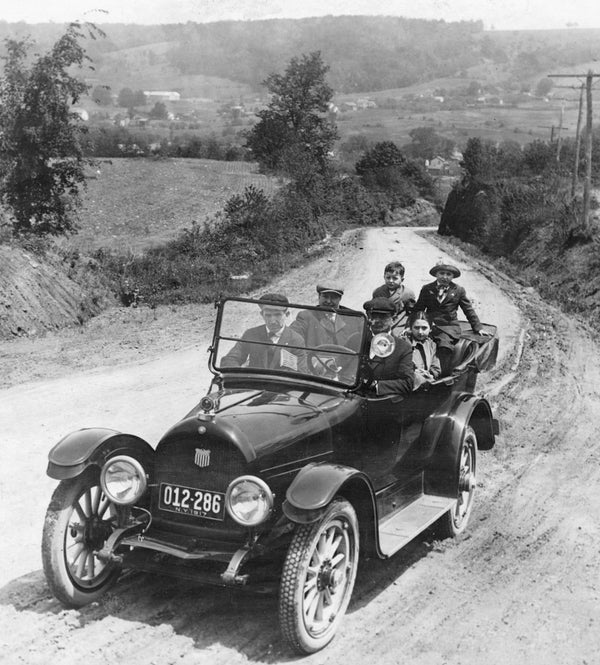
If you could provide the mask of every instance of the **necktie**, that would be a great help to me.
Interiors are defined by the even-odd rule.
[[[267,365],[269,368],[272,364],[275,354],[275,349],[272,345],[267,348]],[[275,345],[277,343],[278,333],[268,333],[268,337],[271,343],[271,344]]]
[[[445,296],[447,289],[447,287],[438,287],[438,292],[437,299],[439,303],[441,303]]]
[[[420,354],[423,364],[423,369],[428,370],[427,360],[423,344],[419,342],[417,342],[416,347]]]

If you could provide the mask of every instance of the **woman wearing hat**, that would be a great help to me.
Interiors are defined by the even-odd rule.
[[[414,309],[418,311],[425,311],[433,324],[432,337],[436,342],[443,375],[450,370],[453,347],[461,336],[461,328],[457,318],[457,311],[460,306],[474,332],[487,337],[488,333],[482,330],[482,325],[464,288],[452,281],[460,276],[460,270],[452,265],[438,262],[429,272],[436,280],[423,286]]]

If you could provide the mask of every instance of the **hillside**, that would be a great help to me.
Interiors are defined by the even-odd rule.
[[[113,24],[101,25],[107,38],[86,44],[96,70],[88,72],[90,82],[108,85],[115,91],[125,86],[148,89],[176,90],[186,97],[232,98],[258,90],[265,77],[295,55],[319,49],[330,68],[330,82],[339,93],[363,93],[422,84],[439,79],[480,77],[487,85],[511,85],[517,88],[524,83],[532,84],[550,71],[592,62],[599,57],[600,30],[578,29],[539,31],[483,31],[483,23],[473,21],[451,22],[378,16],[329,16],[320,18],[250,21],[227,21],[203,24],[193,23],[151,26]],[[0,22],[0,38],[30,34],[43,49],[60,33],[60,26],[53,24],[26,25]]]

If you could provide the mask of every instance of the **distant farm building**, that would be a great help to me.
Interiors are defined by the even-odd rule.
[[[180,93],[173,91],[146,91],[145,89],[144,94],[147,99],[148,103],[161,101],[162,102],[167,101],[172,102],[180,101],[181,97]]]

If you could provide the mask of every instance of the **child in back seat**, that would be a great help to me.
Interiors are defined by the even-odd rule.
[[[471,325],[472,330],[482,336],[491,335],[483,327],[464,288],[452,281],[460,276],[460,270],[453,265],[438,263],[428,272],[437,279],[422,288],[414,310],[426,311],[433,325],[431,337],[435,340],[442,370],[442,374],[447,375],[451,369],[453,350],[454,346],[461,336],[461,329],[457,317],[457,312],[460,307]]]
[[[426,314],[421,311],[416,311],[411,314],[409,321],[409,330],[404,337],[411,343],[413,350],[413,362],[415,375],[414,377],[413,390],[417,389],[424,384],[436,380],[441,375],[441,369],[438,357],[435,343],[429,336],[431,329],[430,323]]]

